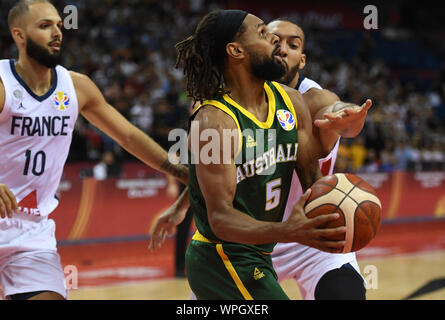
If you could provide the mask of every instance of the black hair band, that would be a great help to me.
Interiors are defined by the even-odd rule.
[[[220,10],[217,17],[216,21],[215,32],[215,36],[214,55],[219,66],[222,67],[224,62],[224,59],[226,51],[226,45],[232,41],[242,24],[244,20],[248,13],[242,10]]]

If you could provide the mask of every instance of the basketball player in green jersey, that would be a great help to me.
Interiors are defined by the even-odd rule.
[[[337,219],[338,214],[331,214],[311,219],[305,217],[302,207],[310,192],[306,193],[295,206],[291,218],[281,223],[288,194],[293,170],[298,172],[304,191],[321,176],[318,161],[317,146],[313,139],[311,117],[301,95],[295,90],[265,79],[279,79],[285,74],[285,67],[279,54],[278,37],[269,33],[264,22],[254,16],[238,10],[222,10],[212,12],[202,19],[194,34],[177,45],[179,66],[184,70],[188,96],[203,103],[193,113],[189,138],[189,148],[192,160],[189,169],[189,198],[197,229],[186,253],[186,267],[189,284],[198,299],[289,299],[278,283],[271,261],[270,254],[276,242],[297,242],[329,252],[336,252],[344,245],[344,241],[327,241],[322,238],[345,233],[344,227],[332,229],[320,229],[326,222]],[[219,147],[210,150],[212,161],[203,158],[209,150],[206,142],[200,140],[201,135],[210,134]],[[230,141],[230,161],[223,161],[226,157],[227,132],[235,132]]]

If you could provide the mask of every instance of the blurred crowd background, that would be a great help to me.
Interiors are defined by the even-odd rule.
[[[176,57],[175,44],[191,34],[199,21],[206,13],[218,8],[242,8],[254,13],[267,22],[280,16],[285,16],[298,20],[306,34],[307,65],[303,74],[336,93],[342,100],[361,104],[368,98],[373,99],[373,106],[367,118],[363,133],[356,139],[342,139],[336,169],[345,172],[367,172],[403,170],[445,170],[445,65],[443,59],[445,55],[445,20],[440,10],[424,1],[421,5],[413,1],[374,1],[378,14],[378,30],[365,30],[363,25],[365,1],[288,1],[274,2],[258,0],[233,1],[177,0],[153,1],[147,0],[56,1],[54,2],[64,18],[63,9],[65,5],[75,5],[78,9],[78,29],[64,31],[64,67],[89,75],[102,91],[107,100],[129,120],[150,135],[167,150],[173,142],[168,142],[168,133],[175,128],[185,128],[191,104],[184,92],[182,72],[174,68]],[[79,116],[68,162],[98,162],[104,158],[111,162],[134,161],[133,157]],[[0,59],[18,57],[7,27],[6,15],[14,0],[1,0],[0,5]]]

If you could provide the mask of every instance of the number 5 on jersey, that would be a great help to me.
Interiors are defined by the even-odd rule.
[[[277,179],[271,181],[266,184],[266,202],[265,211],[269,211],[275,208],[279,205],[281,196],[281,186],[282,182],[281,178],[277,178]]]

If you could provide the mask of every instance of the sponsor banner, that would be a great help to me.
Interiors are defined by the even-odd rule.
[[[270,1],[262,0],[232,0],[229,7],[245,10],[250,13],[254,14],[264,20],[266,23],[278,17],[286,17],[291,18],[305,27],[311,27],[321,29],[340,29],[363,30],[363,20],[365,16],[363,10],[366,4],[353,6],[337,1],[327,1],[314,3],[308,2],[285,1],[281,2],[275,2],[272,7]]]
[[[445,217],[445,172],[396,172],[392,173],[356,174],[364,179],[374,187],[382,204],[383,210],[383,219],[390,220],[395,219],[420,218],[425,217],[430,218],[434,217],[439,218]]]
[[[167,182],[165,175],[153,171],[142,165],[135,164],[125,167],[129,169],[122,179],[110,179],[102,181],[98,181],[91,177],[81,178],[73,172],[66,174],[59,187],[60,205],[50,216],[57,222],[56,235],[58,240],[72,240],[120,237],[135,235],[148,235],[155,217],[159,215],[173,203],[175,199],[169,197],[166,192]],[[356,174],[364,179],[374,187],[382,204],[384,220],[435,218],[445,218],[445,172],[420,172],[414,173],[396,172],[388,173]],[[76,170],[81,167],[75,167],[67,170]]]
[[[117,179],[110,179],[99,181],[92,177],[80,178],[78,172],[82,172],[81,166],[70,168],[65,176],[69,175],[70,179],[63,179],[59,185],[58,196],[60,200],[59,207],[50,215],[56,222],[56,237],[59,241],[101,238],[123,237],[131,235],[148,235],[154,218],[170,206],[176,200],[166,195],[167,180],[165,175],[149,170],[144,171],[146,167],[142,165],[134,165],[130,166],[131,175],[127,173],[123,175],[132,177]],[[139,175],[145,178],[134,178]]]

